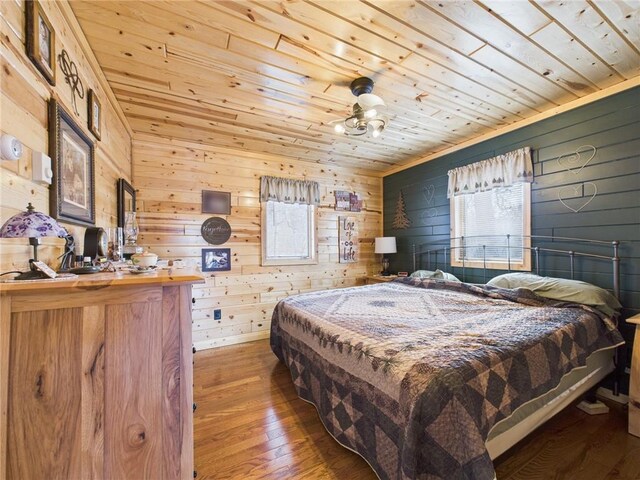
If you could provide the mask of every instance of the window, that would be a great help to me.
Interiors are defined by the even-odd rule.
[[[514,270],[531,270],[530,239],[526,237],[530,236],[530,183],[517,183],[511,186],[494,189],[487,191],[451,197],[451,210],[452,266],[459,266],[464,266],[482,268],[486,259],[486,268],[505,269],[509,267]],[[507,247],[507,234],[512,235],[508,240],[509,248]]]
[[[449,171],[448,195],[450,199],[451,221],[451,265],[478,268],[524,270],[531,270],[531,184],[533,176],[530,148],[526,147],[509,153]]]
[[[288,203],[273,201],[268,201],[262,204],[263,213],[262,220],[262,234],[263,254],[262,265],[317,264],[316,229],[316,221],[315,206],[306,204]]]
[[[261,177],[260,196],[262,208],[262,265],[280,265],[317,264],[316,208],[319,202],[319,186],[317,182],[266,176]]]

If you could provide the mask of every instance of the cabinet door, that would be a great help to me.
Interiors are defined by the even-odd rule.
[[[107,374],[105,386],[105,478],[162,479],[162,404],[159,400],[162,395],[162,302],[145,302],[117,305],[107,305],[106,312],[105,348],[107,352],[105,366]]]
[[[99,307],[78,307],[61,309],[18,312],[11,315],[10,339],[8,421],[7,429],[8,443],[7,462],[9,479],[39,478],[101,478],[102,464],[102,449],[93,450],[96,441],[102,444],[103,380],[103,354],[104,320]],[[85,324],[84,319],[90,312],[91,320]]]

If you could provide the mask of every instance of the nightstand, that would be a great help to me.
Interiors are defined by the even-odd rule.
[[[365,284],[367,285],[379,283],[383,283],[388,282],[399,277],[396,275],[383,276],[379,275],[369,275],[365,277]]]
[[[635,332],[632,356],[631,368],[629,402],[629,423],[628,430],[630,434],[640,437],[640,314],[637,314],[632,317],[627,319],[627,323],[635,324]]]

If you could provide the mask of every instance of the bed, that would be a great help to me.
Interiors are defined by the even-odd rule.
[[[624,342],[611,318],[593,307],[544,298],[526,289],[509,289],[437,279],[400,278],[388,283],[303,294],[285,299],[276,306],[271,324],[271,349],[289,367],[298,396],[316,406],[323,425],[338,442],[361,455],[381,479],[494,479],[493,459],[588,388],[596,384],[613,369],[613,350]]]

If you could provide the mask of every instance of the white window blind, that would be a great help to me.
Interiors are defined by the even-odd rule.
[[[455,259],[461,263],[464,255],[465,262],[482,262],[486,258],[487,262],[492,263],[509,261],[509,256],[512,263],[523,264],[525,253],[523,249],[523,236],[526,235],[524,221],[526,200],[524,193],[526,188],[524,183],[518,183],[508,187],[493,189],[488,191],[454,197],[455,205],[455,237],[464,237],[464,249],[455,249]],[[513,236],[509,239],[510,250],[507,248],[506,234]]]
[[[306,204],[277,202],[276,200],[263,203],[263,265],[316,263],[315,225],[315,206]]]

